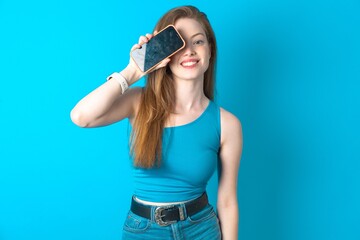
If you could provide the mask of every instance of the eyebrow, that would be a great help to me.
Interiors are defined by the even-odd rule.
[[[200,33],[197,33],[191,36],[191,38],[193,38],[199,35],[203,35],[205,38],[205,35],[204,34],[199,32]]]

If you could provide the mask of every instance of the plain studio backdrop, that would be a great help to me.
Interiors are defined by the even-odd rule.
[[[239,240],[336,240],[360,240],[359,224],[360,220],[360,83],[360,2],[356,0],[331,1],[319,0],[296,1],[292,0],[152,1],[72,1],[68,0],[44,1],[20,1],[0,0],[0,240],[115,240],[121,238],[122,225],[129,207],[133,187],[128,149],[129,124],[127,120],[107,127],[92,129],[81,129],[72,123],[69,116],[71,109],[85,95],[104,82],[108,75],[125,67],[128,62],[129,50],[138,40],[139,36],[151,32],[158,18],[171,8],[182,5],[192,4],[206,12],[214,28],[218,42],[217,85],[216,102],[236,115],[243,122],[244,146],[238,184],[238,192],[240,211]],[[216,200],[217,177],[215,173],[208,186],[210,200],[214,204]],[[143,79],[135,85],[145,85]]]

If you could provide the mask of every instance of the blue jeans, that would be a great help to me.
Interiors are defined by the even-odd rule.
[[[151,220],[139,216],[130,211],[129,212],[123,227],[123,240],[141,240],[139,239],[150,240],[154,239],[163,240],[214,240],[221,239],[221,232],[218,218],[211,205],[208,204],[203,210],[191,216],[187,216],[185,220],[177,222],[167,226],[161,226],[156,223],[154,217],[155,207],[152,207],[152,214]]]

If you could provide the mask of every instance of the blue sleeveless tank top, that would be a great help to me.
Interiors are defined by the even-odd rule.
[[[173,202],[190,200],[199,197],[206,189],[207,183],[213,174],[217,166],[219,154],[220,142],[220,107],[214,102],[210,100],[208,105],[202,114],[194,121],[184,125],[164,128],[163,133],[162,160],[160,166],[147,169],[137,167],[133,167],[134,185],[135,186],[134,195],[142,200],[156,202]]]

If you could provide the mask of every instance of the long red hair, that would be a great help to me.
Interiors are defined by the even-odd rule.
[[[139,109],[135,119],[130,140],[131,144],[130,151],[133,157],[135,166],[146,168],[157,166],[161,163],[162,155],[162,133],[167,119],[174,110],[175,104],[175,89],[170,68],[168,66],[154,71],[148,74],[145,87],[143,89]],[[201,12],[194,6],[184,6],[172,9],[163,15],[156,25],[154,30],[158,31],[170,24],[174,25],[177,20],[181,18],[189,18],[197,20],[202,26],[206,34],[210,48],[211,56],[208,68],[204,75],[204,95],[211,100],[214,100],[215,77],[216,53],[216,42],[215,35],[208,19],[205,13]]]

